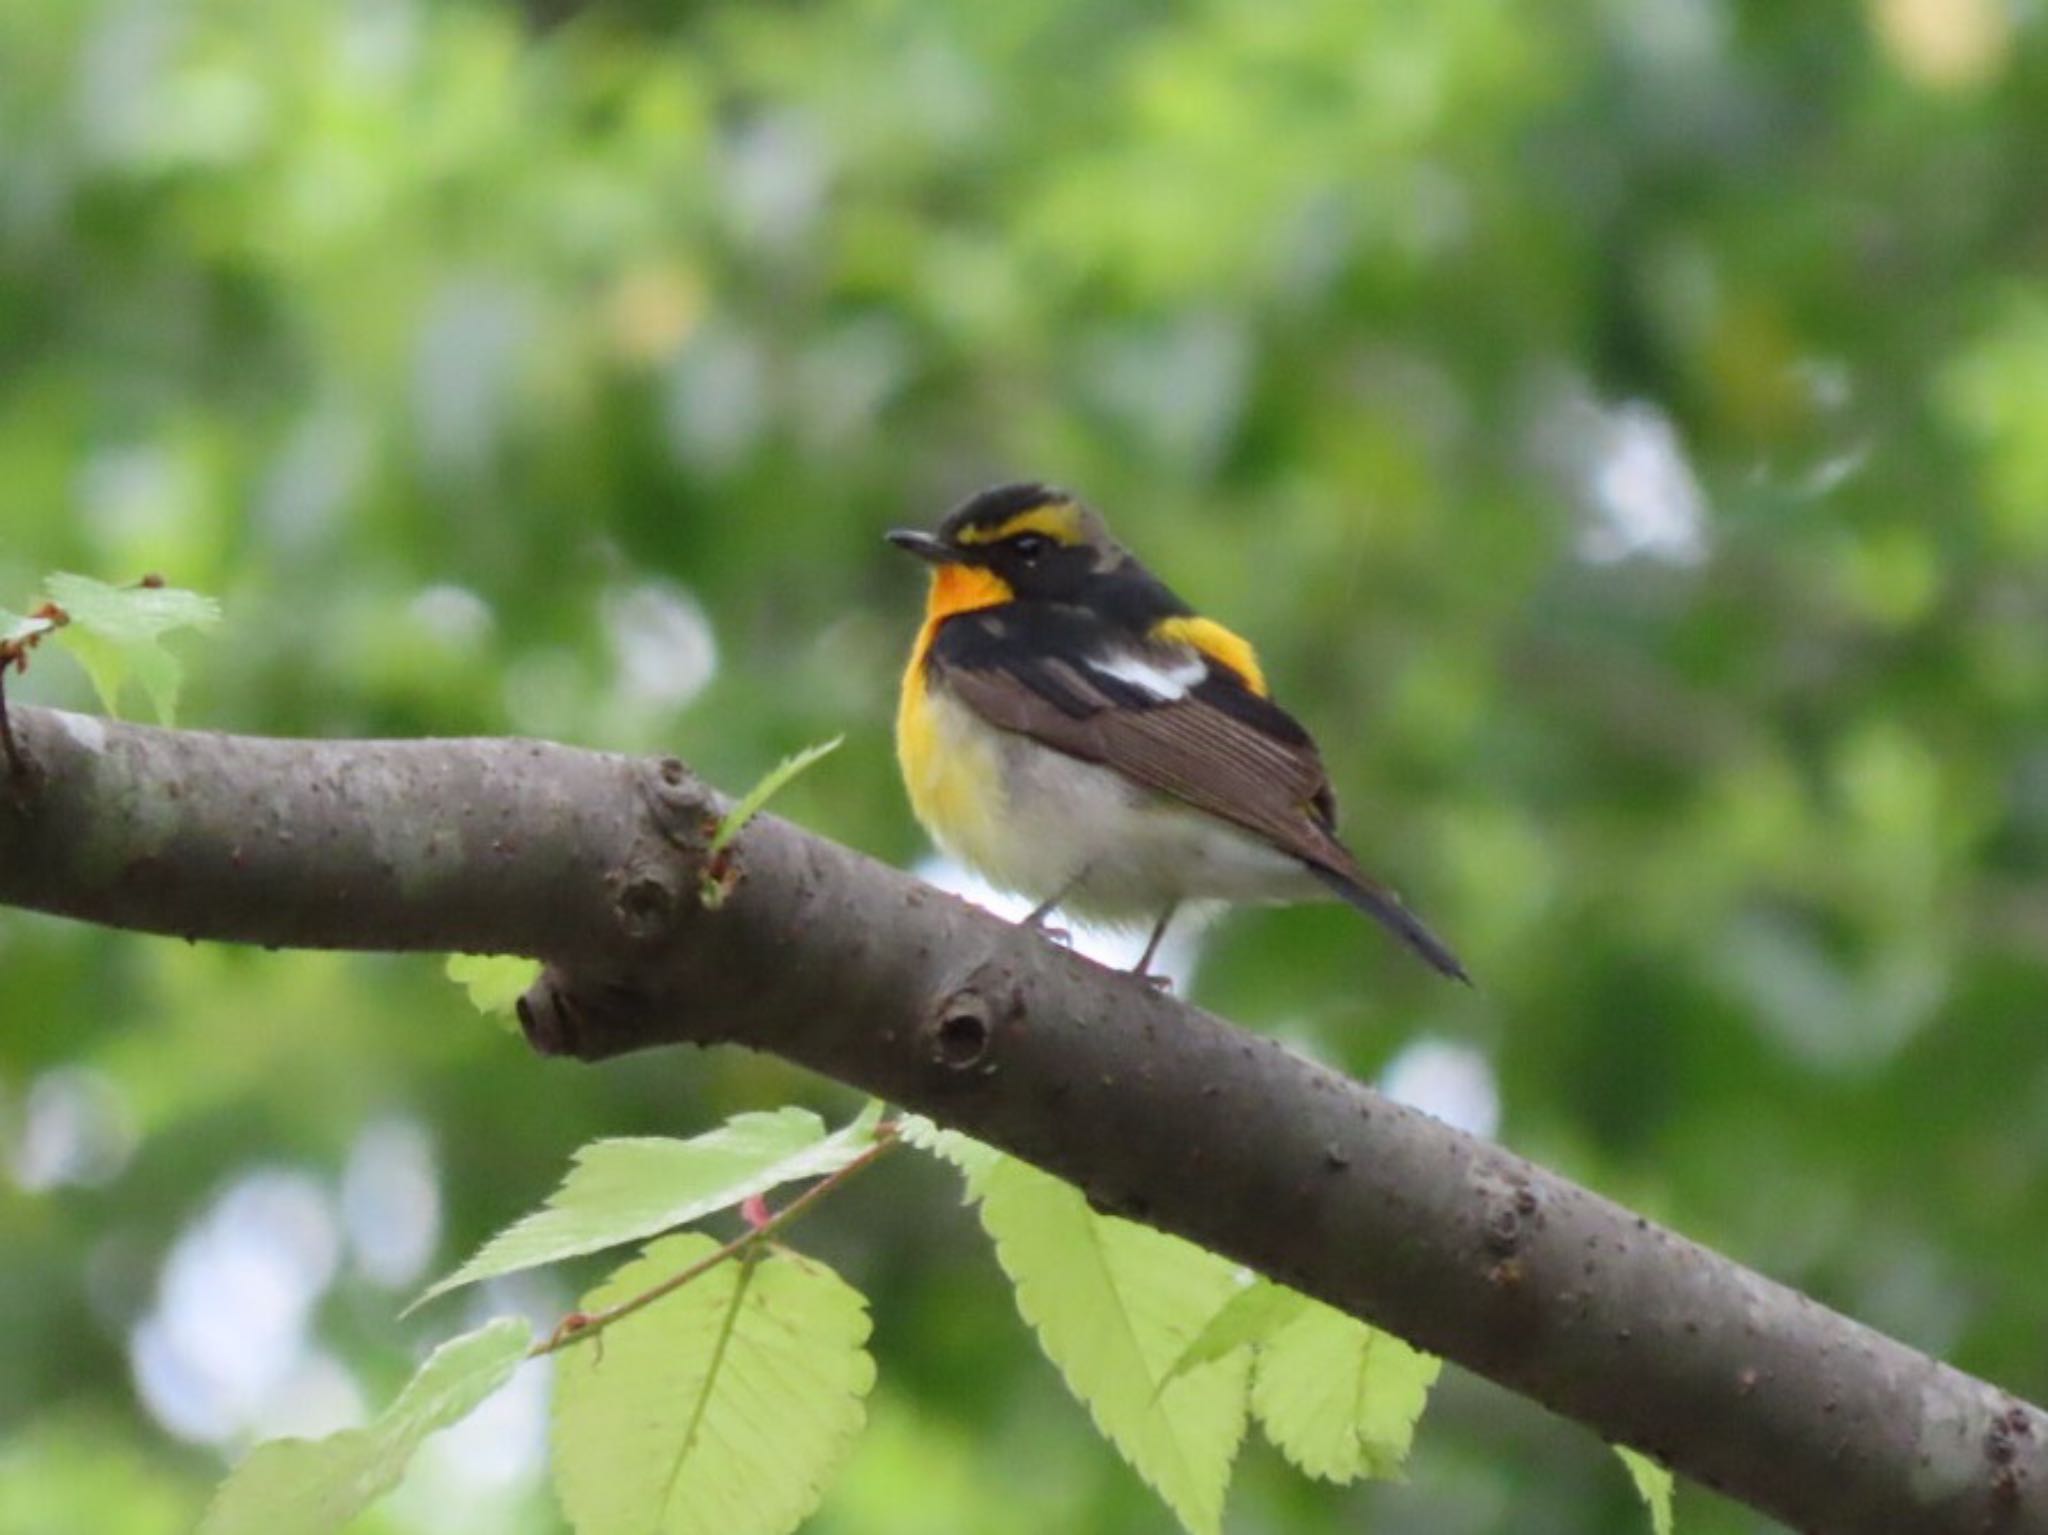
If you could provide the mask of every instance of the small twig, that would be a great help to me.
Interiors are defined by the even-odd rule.
[[[803,1215],[819,1201],[899,1144],[894,1122],[878,1125],[876,1143],[844,1166],[824,1178],[784,1207],[704,1258],[637,1295],[598,1312],[570,1312],[546,1339],[532,1346],[527,1358],[537,1358],[600,1335],[604,1329],[652,1304],[724,1262],[742,1256]]]

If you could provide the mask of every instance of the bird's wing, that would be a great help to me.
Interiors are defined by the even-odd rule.
[[[1301,861],[1334,892],[1387,926],[1436,969],[1454,979],[1469,980],[1458,958],[1390,890],[1367,875],[1337,836],[1334,798],[1319,754],[1306,730],[1230,665],[1189,644],[1134,640],[1083,609],[1044,604],[1009,604],[955,615],[940,626],[926,659],[931,678],[987,722],[1077,758],[1111,768],[1131,780],[1242,827]]]
[[[1134,641],[1079,609],[1019,604],[959,615],[942,625],[928,657],[936,681],[988,723],[1119,772],[1133,781],[1245,828],[1306,862],[1349,878],[1364,877],[1335,834],[1334,801],[1322,762],[1307,732],[1281,708],[1250,690],[1241,676],[1188,644]]]

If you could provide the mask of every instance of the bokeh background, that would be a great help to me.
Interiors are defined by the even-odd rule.
[[[998,478],[1045,477],[1085,492],[1173,585],[1260,639],[1279,690],[1322,734],[1357,845],[1458,945],[1482,986],[1446,987],[1338,908],[1236,916],[1175,956],[1196,999],[1508,1142],[1878,1326],[2039,1400],[2048,1375],[2048,18],[2041,0],[1574,0],[1536,8],[1495,0],[824,0],[771,4],[540,0],[0,0],[0,604],[19,607],[56,568],[126,581],[150,569],[224,599],[227,624],[195,643],[182,723],[294,735],[529,733],[606,748],[675,750],[734,788],[798,745],[847,737],[778,807],[818,830],[907,865],[930,857],[896,787],[887,724],[921,579],[877,537]],[[846,1113],[844,1091],[737,1052],[546,1064],[475,1016],[431,960],[252,953],[116,935],[0,912],[0,1535],[176,1533],[252,1435],[330,1428],[387,1399],[421,1351],[486,1308],[558,1315],[590,1269],[395,1318],[422,1280],[538,1199],[588,1137],[694,1131],[737,1109],[795,1100]],[[870,1432],[812,1528],[827,1535],[1169,1531],[1036,1354],[947,1175],[904,1163],[857,1186],[803,1234],[873,1297],[881,1375]],[[1231,1531],[1566,1535],[1643,1527],[1618,1466],[1591,1436],[1451,1371],[1403,1485],[1333,1491],[1251,1451],[1233,1493]],[[536,1369],[434,1448],[367,1531],[558,1531],[543,1475],[546,1376]],[[80,671],[47,654],[13,696],[94,708]],[[1751,1532],[1761,1520],[1687,1488],[1681,1529]]]

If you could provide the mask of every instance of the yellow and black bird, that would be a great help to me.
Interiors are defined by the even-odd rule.
[[[915,814],[942,847],[997,885],[1041,902],[1026,922],[1039,926],[1055,907],[1114,923],[1156,922],[1135,972],[1144,975],[1175,912],[1186,901],[1285,902],[1341,897],[1379,921],[1446,977],[1468,980],[1460,961],[1386,888],[1369,878],[1337,835],[1334,797],[1313,739],[1272,700],[1252,645],[1219,623],[1198,615],[1113,538],[1098,515],[1071,496],[1040,484],[1009,484],[969,498],[933,532],[897,530],[887,539],[935,567],[925,617],[903,680],[897,727],[899,757]]]

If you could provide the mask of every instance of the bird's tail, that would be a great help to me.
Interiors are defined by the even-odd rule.
[[[1457,956],[1409,910],[1392,891],[1364,877],[1310,863],[1311,872],[1341,898],[1381,923],[1442,975],[1470,986],[1472,980]]]

